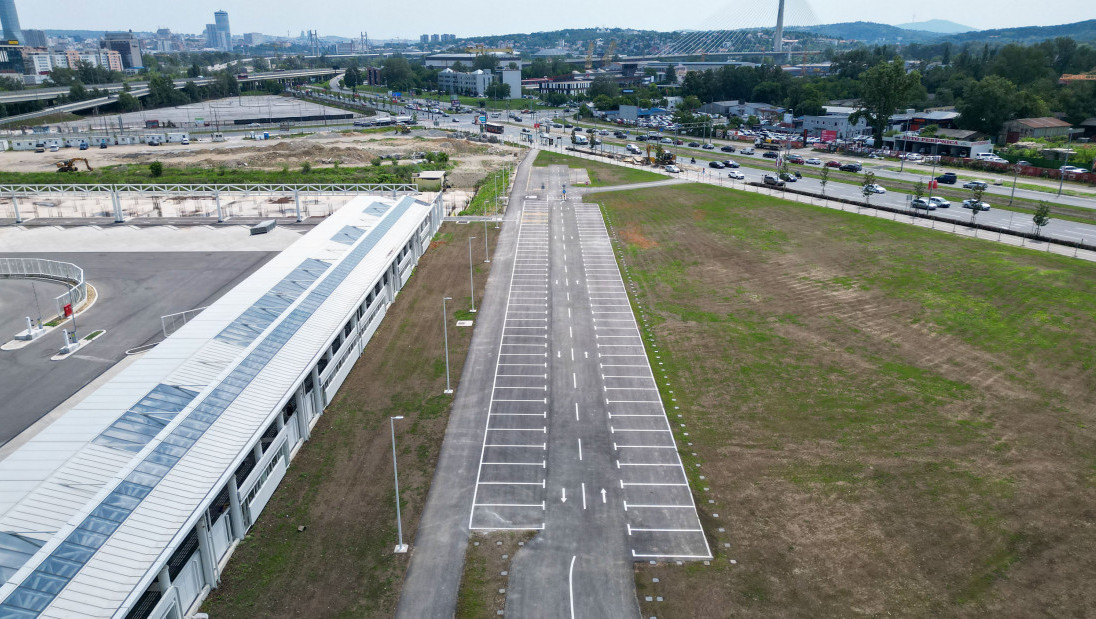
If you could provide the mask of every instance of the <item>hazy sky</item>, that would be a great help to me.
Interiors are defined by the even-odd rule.
[[[754,25],[760,0],[734,0],[723,3],[690,2],[686,12],[660,0],[556,0],[549,5],[516,1],[482,0],[419,0],[408,2],[378,2],[374,0],[237,0],[168,2],[157,0],[15,0],[23,28],[152,30],[163,26],[182,33],[201,33],[216,9],[228,10],[233,33],[298,34],[302,29],[315,29],[322,35],[356,36],[364,30],[372,38],[417,38],[420,33],[452,33],[462,36],[553,30],[558,28],[611,26],[666,30],[709,27],[741,16],[741,25]],[[1061,24],[1096,18],[1096,5],[1090,0],[1051,0],[1049,6],[1018,0],[915,0],[907,2],[836,0],[789,0],[788,12],[797,16],[815,14],[818,23],[869,21],[893,24],[937,18],[946,19],[979,29],[1016,26]],[[775,7],[776,0],[761,0]]]

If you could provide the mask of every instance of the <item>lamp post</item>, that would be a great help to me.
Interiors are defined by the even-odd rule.
[[[1009,205],[1012,205],[1014,199],[1020,166],[1019,164],[1014,164],[1014,179],[1011,192]]]
[[[396,502],[396,507],[398,534],[398,544],[393,551],[396,554],[408,553],[408,545],[404,544],[402,536],[402,525],[400,509],[400,505],[398,481],[398,471],[396,453],[396,446],[394,432],[394,420],[403,420],[403,416],[394,416],[390,418],[390,425],[392,441],[394,471]]]
[[[443,297],[443,330],[445,346],[446,374],[446,388],[444,392],[446,394],[452,394],[453,392],[450,382],[450,372],[449,353],[447,335],[447,318],[446,301],[453,299],[450,297]]]
[[[484,227],[485,256],[484,263],[490,263],[488,241],[488,235],[487,220],[486,217],[483,221]]]
[[[476,237],[472,236],[468,239],[470,278],[471,304],[470,313],[476,313],[476,310],[474,302],[474,277],[472,257],[472,245],[471,241],[476,239]]]
[[[1066,167],[1068,165],[1070,148],[1072,137],[1072,130],[1068,135],[1066,148],[1065,159],[1062,168]],[[1065,175],[1065,173],[1060,167],[1059,172],[1059,186],[1057,196],[1061,196],[1063,190],[1063,186]]]

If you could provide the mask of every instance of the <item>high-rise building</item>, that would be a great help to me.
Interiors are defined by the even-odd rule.
[[[216,24],[206,24],[205,29],[206,48],[222,49],[221,34],[219,30],[217,29]]]
[[[14,0],[0,0],[0,23],[2,23],[3,37],[2,43],[13,45],[21,44],[23,37]]]
[[[422,34],[421,36],[420,34],[420,42],[423,46],[424,45],[428,44],[430,40],[430,35],[426,34]]]
[[[432,34],[431,37],[431,43],[435,44],[440,42],[440,38],[438,34]]]
[[[231,51],[232,47],[232,40],[228,13],[222,9],[214,13],[216,28],[223,36],[223,42],[220,49],[227,51]]]
[[[100,48],[116,51],[120,54],[124,69],[141,68],[143,64],[139,39],[130,31],[128,32],[107,32],[100,44]]]
[[[37,48],[45,48],[49,45],[47,36],[44,30],[30,29],[22,29],[23,39],[23,44],[28,47]]]

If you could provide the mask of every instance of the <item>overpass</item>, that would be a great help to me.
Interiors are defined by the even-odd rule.
[[[0,103],[8,104],[35,101],[51,101],[69,93],[70,89],[66,87],[54,87],[50,88],[40,88],[0,93]],[[310,69],[306,70],[275,71],[271,72],[249,74],[247,78],[240,78],[239,82],[252,82],[270,80],[288,80],[333,75],[339,72],[333,69]],[[112,83],[99,85],[85,84],[88,89],[98,89],[111,94],[116,94],[122,91],[124,83]],[[192,81],[199,86],[207,85],[215,81],[215,77],[205,77],[201,78],[188,78],[184,80],[175,80],[177,88],[181,88],[187,81]],[[142,90],[147,91],[147,82],[129,82],[130,88],[135,92]]]
[[[82,111],[113,103],[122,89],[122,84],[112,84],[96,87],[109,92],[107,96],[48,107],[37,111],[0,118],[0,125],[61,113]],[[311,69],[309,70],[284,71],[250,74],[245,78],[237,78],[241,82],[254,82],[270,80],[294,80],[315,77],[335,76],[339,72],[333,69]],[[131,89],[129,94],[140,99],[150,93],[147,82],[140,83],[129,83]],[[175,89],[181,89],[189,82],[194,82],[198,86],[205,86],[214,82],[216,78],[206,77],[204,78],[195,78],[175,82]],[[47,97],[34,97],[12,100],[7,96],[27,93],[28,91],[0,94],[0,103],[47,100]],[[39,89],[39,91],[48,91],[51,100],[69,92],[68,88]]]

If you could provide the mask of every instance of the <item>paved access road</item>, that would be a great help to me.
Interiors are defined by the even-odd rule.
[[[540,533],[516,555],[511,570],[506,615],[522,617],[637,617],[632,562],[649,559],[705,559],[711,557],[676,446],[599,208],[565,194],[568,170],[563,167],[534,169],[521,211],[503,323],[481,327],[501,329],[496,367],[490,383],[482,385],[491,395],[469,521],[470,530],[529,529]],[[481,386],[466,384],[461,389],[477,389]]]
[[[18,350],[0,352],[0,445],[6,443],[124,358],[126,350],[162,339],[160,317],[167,314],[206,306],[274,256],[277,252],[128,252],[102,253],[85,252],[81,253],[30,253],[4,254],[0,257],[38,257],[71,262],[83,268],[87,279],[97,290],[99,297],[93,306],[77,317],[77,333],[81,336],[102,328],[108,332],[92,344],[63,361],[49,361],[60,347],[62,333],[56,330]],[[0,340],[7,341],[22,327],[23,316],[36,308],[27,282],[19,280],[0,280],[0,297],[10,288],[20,294],[18,303],[0,303],[0,324],[9,330],[0,334]],[[41,282],[36,285],[40,304],[47,320],[52,315],[53,297],[62,287]]]

